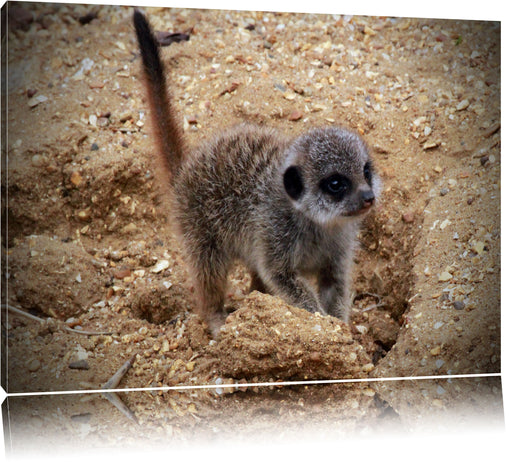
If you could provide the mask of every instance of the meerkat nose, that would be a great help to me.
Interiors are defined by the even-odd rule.
[[[373,204],[375,200],[375,196],[372,190],[366,190],[361,192],[361,198],[363,202],[363,208],[368,208],[373,205]]]

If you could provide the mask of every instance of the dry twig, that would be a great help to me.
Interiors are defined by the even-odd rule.
[[[363,292],[358,294],[354,297],[353,301],[355,301],[366,296],[375,297],[378,301],[377,303],[366,307],[361,310],[361,312],[364,312],[372,310],[386,305],[383,303],[381,297],[377,294],[367,292]]]
[[[110,379],[103,385],[102,390],[115,389],[123,377],[133,364],[135,360],[135,355],[130,360],[126,361]],[[107,399],[118,409],[127,417],[138,425],[138,421],[135,415],[122,401],[116,393],[110,392],[103,392],[102,395]]]
[[[30,314],[12,305],[8,304],[2,304],[1,307],[7,309],[14,314],[17,314],[32,320],[38,321],[42,323],[46,322],[46,320]],[[64,330],[74,333],[84,335],[112,335],[112,332],[102,332],[86,331],[78,330],[71,328],[67,326],[63,326]]]

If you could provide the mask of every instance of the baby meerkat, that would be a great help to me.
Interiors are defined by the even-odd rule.
[[[200,312],[215,336],[225,319],[224,299],[228,273],[234,261],[238,260],[247,266],[252,276],[252,288],[279,296],[289,303],[309,311],[336,316],[347,322],[351,311],[350,288],[351,266],[361,219],[374,203],[378,194],[379,180],[374,172],[367,146],[357,134],[342,128],[315,128],[294,139],[283,136],[272,129],[245,124],[225,131],[193,151],[186,150],[171,99],[156,39],[144,15],[135,10],[134,23],[142,57],[148,97],[162,157],[167,164],[172,183],[173,213],[179,231],[191,275],[194,279]]]

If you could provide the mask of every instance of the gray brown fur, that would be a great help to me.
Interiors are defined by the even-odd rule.
[[[165,155],[174,162],[172,184],[174,200],[174,218],[182,236],[184,249],[191,274],[195,281],[200,312],[215,334],[225,319],[224,301],[228,271],[236,260],[243,262],[253,275],[252,287],[281,297],[287,302],[310,311],[333,315],[348,321],[350,313],[350,277],[353,254],[361,218],[374,202],[378,193],[379,181],[373,172],[367,147],[360,137],[342,128],[324,128],[314,129],[295,139],[284,137],[272,129],[249,125],[242,125],[226,131],[203,145],[184,158],[173,154],[176,145],[169,146]],[[168,99],[159,100],[150,97],[151,104],[171,106]],[[152,107],[153,112],[162,113],[162,109]],[[149,51],[141,48],[142,56]]]

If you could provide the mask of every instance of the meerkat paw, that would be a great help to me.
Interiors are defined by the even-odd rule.
[[[216,340],[218,337],[221,329],[224,325],[227,317],[227,313],[221,312],[216,312],[209,315],[207,321],[208,327],[213,340]]]

